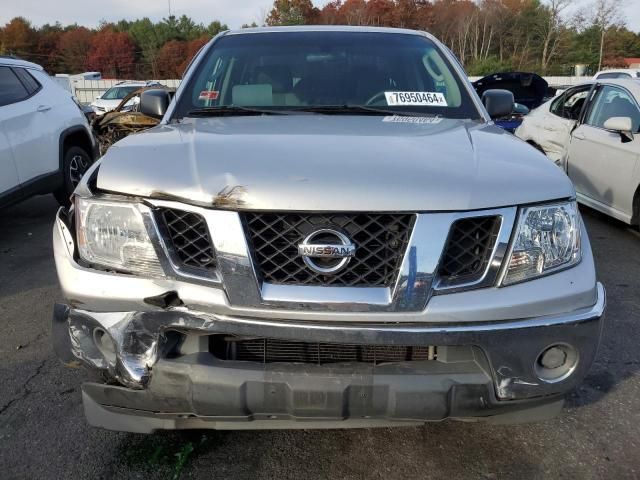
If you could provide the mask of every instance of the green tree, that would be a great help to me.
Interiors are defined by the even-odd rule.
[[[223,24],[219,21],[215,20],[210,23],[206,28],[206,33],[210,36],[212,37],[224,31],[229,30],[229,27],[225,24]],[[258,26],[254,23],[256,22],[252,23],[257,27]]]
[[[140,64],[141,66],[139,74],[150,74],[152,78],[159,78],[157,59],[158,53],[162,44],[157,31],[156,27],[150,19],[146,17],[129,23],[128,30],[139,50]]]
[[[310,24],[317,20],[319,14],[319,10],[313,6],[311,0],[275,0],[271,11],[266,20],[267,25],[275,26],[282,25],[295,25]]]

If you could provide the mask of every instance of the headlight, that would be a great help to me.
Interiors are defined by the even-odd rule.
[[[163,271],[146,229],[144,221],[143,213],[150,213],[149,208],[141,204],[113,201],[86,199],[76,197],[76,229],[79,254],[81,258],[90,263],[99,265],[116,270],[151,276],[163,276]]]
[[[581,258],[580,231],[580,218],[575,202],[565,202],[554,204],[528,207],[521,209],[513,246],[503,284],[508,285],[537,277],[578,263]]]

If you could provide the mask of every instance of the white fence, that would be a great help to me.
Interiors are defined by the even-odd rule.
[[[96,97],[101,96],[104,92],[117,83],[123,81],[118,79],[104,80],[69,79],[68,89],[72,92],[79,102],[86,104],[91,103]],[[550,76],[545,78],[551,87],[565,87],[578,84],[585,81],[590,77],[560,76]],[[156,80],[160,83],[168,87],[173,87],[177,88],[180,85],[181,79],[168,79],[164,80]],[[482,77],[468,77],[472,81],[478,80]]]

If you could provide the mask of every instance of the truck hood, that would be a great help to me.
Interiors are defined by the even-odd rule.
[[[113,146],[102,159],[97,180],[98,189],[142,197],[179,200],[199,205],[242,210],[355,211],[443,211],[481,209],[537,202],[575,196],[569,179],[549,160],[530,146],[495,126],[472,121],[422,117],[298,115],[265,116],[188,119],[179,124],[160,125],[141,134],[130,136]]]

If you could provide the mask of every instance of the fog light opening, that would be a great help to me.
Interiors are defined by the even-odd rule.
[[[536,360],[534,367],[537,376],[543,381],[549,383],[559,382],[569,377],[574,371],[578,362],[578,352],[574,347],[568,344],[559,344],[547,346],[539,355]]]
[[[102,328],[95,328],[93,332],[94,342],[96,346],[99,351],[103,356],[107,362],[113,365],[116,363],[116,350],[114,342],[110,335]]]

